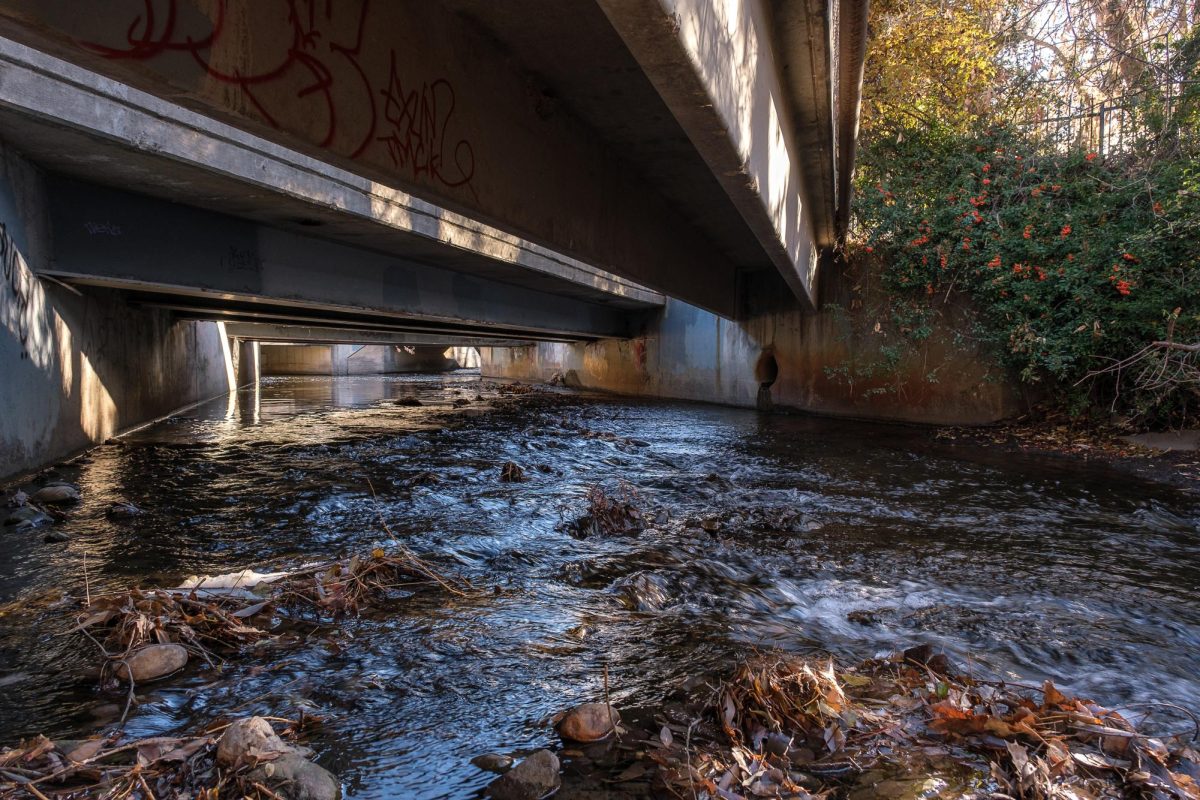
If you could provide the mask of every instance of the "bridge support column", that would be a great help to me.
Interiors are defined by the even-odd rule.
[[[236,379],[229,342],[220,322],[179,321],[166,312],[129,306],[122,293],[100,290],[84,295],[70,287],[37,277],[36,271],[47,266],[51,251],[47,225],[48,192],[40,171],[0,141],[0,373],[0,480],[34,469],[109,438],[115,434],[179,408],[229,391]]]

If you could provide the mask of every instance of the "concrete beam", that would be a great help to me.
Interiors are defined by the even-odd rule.
[[[322,223],[329,212],[331,224],[318,232],[336,238],[341,231],[360,241],[364,234],[391,234],[391,241],[370,241],[380,248],[413,252],[425,258],[465,270],[464,257],[476,256],[474,269],[498,272],[502,264],[542,276],[551,283],[565,283],[638,304],[662,304],[662,295],[623,278],[396,189],[359,176],[6,39],[0,37],[0,108],[55,125],[49,132],[18,118],[5,125],[6,136],[50,167],[88,175],[101,182],[118,181],[123,187],[140,181],[145,192],[164,191],[172,200],[253,213],[255,199],[279,209],[278,195],[293,201],[291,216],[308,215],[308,223]],[[224,183],[196,176],[196,170],[223,178]],[[148,163],[119,148],[153,157]],[[359,226],[346,229],[346,217]]]
[[[152,296],[172,295],[201,300],[211,309],[283,309],[315,319],[353,316],[387,325],[405,323],[475,334],[492,329],[505,338],[531,338],[628,336],[630,322],[620,309],[502,283],[281,231],[235,218],[50,175],[47,184],[54,245],[50,268],[39,272],[69,282],[119,288]]]
[[[348,344],[432,345],[448,347],[475,347],[482,346],[515,347],[533,344],[531,340],[476,337],[458,335],[428,334],[282,324],[237,322],[226,324],[225,329],[228,335],[238,339],[277,343]]]
[[[675,295],[728,317],[739,313],[737,271],[730,259],[600,137],[553,97],[508,52],[471,22],[429,0],[349,0],[288,15],[286,3],[225,3],[218,0],[170,0],[171,13],[151,17],[143,0],[116,0],[97,15],[74,5],[36,0],[0,0],[0,33],[9,38],[0,106],[119,142],[124,147],[229,176],[253,186],[344,214],[361,215],[455,248],[487,244],[484,255],[554,270],[538,247],[566,255],[572,269],[624,293],[612,276]],[[75,163],[81,174],[98,180],[96,164]]]
[[[771,9],[764,0],[596,0],[707,163],[792,291],[809,309],[813,306],[819,249],[833,244],[835,209],[833,190],[833,124],[829,113],[830,57],[826,0],[803,0],[797,14],[812,23],[815,31],[798,48],[808,56],[803,65],[809,81],[820,91],[810,91],[811,107],[792,112],[792,98],[781,76]],[[804,138],[797,134],[797,120],[804,124]]]

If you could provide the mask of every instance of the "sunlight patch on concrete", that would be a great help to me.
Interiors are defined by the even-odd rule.
[[[103,441],[113,435],[117,429],[117,407],[108,389],[94,368],[87,354],[80,353],[80,426],[90,441]]]

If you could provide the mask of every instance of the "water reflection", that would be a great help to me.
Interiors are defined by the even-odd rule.
[[[80,483],[86,500],[63,527],[75,538],[65,546],[44,545],[37,536],[8,534],[0,562],[0,601],[39,598],[51,589],[84,594],[84,562],[92,592],[250,566],[267,569],[371,547],[384,540],[377,514],[409,545],[488,591],[464,600],[428,594],[341,626],[312,626],[302,641],[258,648],[218,672],[193,672],[147,691],[128,728],[136,735],[185,730],[223,714],[307,712],[327,719],[312,745],[356,797],[471,797],[488,779],[467,763],[477,753],[538,747],[552,739],[539,720],[569,704],[598,697],[607,663],[618,703],[655,699],[665,683],[709,668],[752,645],[830,651],[852,659],[920,641],[933,642],[983,672],[1033,681],[1045,677],[1113,703],[1159,698],[1200,706],[1193,656],[1200,641],[1200,559],[1196,505],[1189,495],[1079,465],[950,448],[921,431],[774,416],[697,406],[536,395],[496,409],[492,392],[474,376],[274,379],[143,430],[63,475]],[[47,632],[63,630],[69,608],[52,606],[36,614],[0,617],[0,741],[36,732],[64,735],[93,729],[97,704],[88,650]],[[575,539],[558,528],[563,515],[578,513],[587,486],[621,477],[635,486],[644,504],[668,512],[659,525],[634,537]],[[122,498],[151,512],[132,522],[110,522],[103,509]],[[499,465],[512,459],[526,468],[526,484],[497,482]]]

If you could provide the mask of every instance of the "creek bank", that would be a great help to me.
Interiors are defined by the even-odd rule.
[[[937,429],[934,435],[936,441],[958,448],[973,448],[988,454],[1016,453],[1060,459],[1067,463],[1078,461],[1101,466],[1123,474],[1193,492],[1200,492],[1200,451],[1185,448],[1173,449],[1154,447],[1155,438],[1131,437],[1128,431],[1111,425],[1094,426],[1072,420],[1064,414],[1048,412],[1028,415],[996,426],[971,428],[949,427]]]

